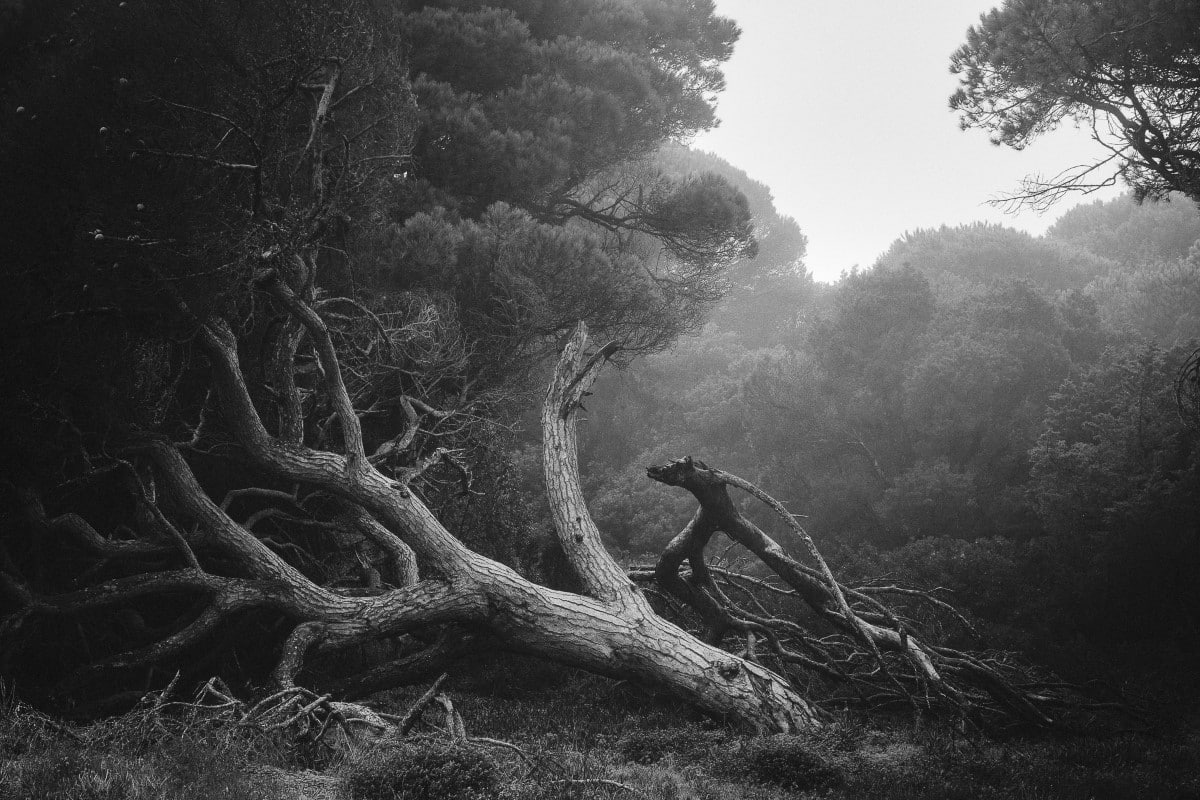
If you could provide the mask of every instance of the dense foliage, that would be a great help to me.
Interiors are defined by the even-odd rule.
[[[63,388],[29,386],[58,380],[33,366],[49,352],[68,362],[66,379],[102,417],[138,418],[149,404],[167,414],[181,357],[159,334],[185,300],[198,318],[214,305],[250,319],[244,302],[253,272],[315,247],[312,267],[324,292],[356,298],[402,323],[425,322],[429,335],[407,345],[405,356],[423,361],[417,379],[434,403],[470,384],[477,395],[515,381],[579,318],[635,349],[659,347],[692,326],[723,289],[723,267],[754,247],[746,201],[719,176],[656,167],[646,159],[663,140],[687,135],[714,123],[712,101],[737,30],[705,5],[566,2],[545,8],[355,2],[211,3],[30,4],[16,30],[4,92],[4,217],[7,225],[5,324],[19,337],[6,354],[6,370],[25,379],[5,389],[58,408]],[[96,398],[94,387],[126,387],[125,368],[143,373],[137,398]],[[308,118],[322,102],[322,86],[331,89],[317,126]]]

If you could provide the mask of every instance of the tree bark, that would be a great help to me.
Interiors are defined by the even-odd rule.
[[[686,459],[649,470],[650,478],[692,491],[701,508],[647,576],[662,590],[700,614],[704,640],[659,615],[627,571],[609,555],[583,498],[578,467],[575,415],[614,344],[588,354],[587,328],[581,323],[567,342],[545,395],[542,413],[544,475],[558,542],[584,587],[580,593],[555,590],[529,581],[509,567],[470,550],[443,526],[407,484],[416,477],[410,469],[388,478],[366,454],[363,431],[329,331],[310,302],[312,289],[295,289],[271,271],[258,280],[296,322],[273,349],[271,371],[281,407],[276,434],[270,433],[252,399],[231,327],[220,318],[204,322],[198,333],[225,423],[250,463],[280,483],[324,496],[340,509],[331,522],[295,519],[317,528],[353,528],[389,557],[391,585],[344,591],[319,584],[280,556],[228,513],[233,500],[244,495],[306,511],[295,488],[290,493],[259,486],[232,490],[220,505],[205,491],[182,453],[187,447],[156,439],[131,448],[131,456],[150,466],[162,492],[142,492],[142,502],[175,543],[129,544],[108,541],[76,514],[49,518],[36,495],[23,495],[31,525],[48,533],[68,535],[85,548],[107,557],[182,556],[189,569],[138,574],[52,597],[39,597],[0,560],[0,588],[21,606],[0,628],[19,626],[30,614],[72,614],[161,594],[192,594],[207,598],[207,607],[157,643],[96,662],[85,671],[145,664],[179,656],[247,609],[271,609],[293,625],[272,675],[279,687],[294,687],[309,655],[327,654],[368,641],[417,633],[429,648],[343,680],[342,689],[355,697],[443,667],[488,637],[504,648],[659,688],[760,732],[801,732],[821,726],[823,715],[788,679],[759,662],[755,642],[766,642],[782,669],[803,668],[810,674],[845,679],[847,658],[832,655],[795,623],[736,607],[717,583],[728,578],[706,562],[705,549],[719,530],[748,548],[821,617],[875,655],[872,672],[886,676],[911,700],[881,652],[897,654],[912,678],[961,703],[961,681],[980,687],[1016,715],[1042,725],[1047,718],[996,670],[967,654],[928,645],[872,597],[840,586],[803,528],[778,503],[745,481]],[[301,334],[311,340],[323,392],[340,431],[340,452],[306,446],[295,382],[287,379]],[[739,485],[776,509],[806,545],[820,569],[804,566],[740,514],[728,496],[727,485]],[[746,636],[743,656],[719,647],[730,630]],[[209,572],[213,564],[237,564],[237,578]],[[158,507],[157,493],[169,500],[174,522]]]
[[[582,594],[553,590],[528,581],[508,567],[473,552],[452,536],[406,486],[379,473],[363,452],[362,430],[340,377],[337,356],[321,321],[291,288],[273,276],[267,284],[305,328],[314,343],[327,391],[341,427],[344,454],[315,450],[272,436],[261,422],[246,385],[232,331],[221,321],[207,323],[201,333],[226,421],[251,459],[278,479],[308,484],[340,497],[369,514],[378,523],[370,529],[375,541],[395,536],[394,553],[410,548],[422,565],[424,580],[371,597],[346,597],[314,583],[252,537],[204,493],[177,450],[161,443],[149,448],[175,500],[193,520],[204,543],[233,557],[255,576],[262,603],[278,608],[298,623],[276,675],[285,684],[299,671],[305,653],[334,650],[373,637],[387,637],[439,624],[458,623],[485,629],[511,648],[606,675],[631,679],[667,690],[710,712],[765,732],[799,732],[820,725],[817,710],[776,673],[705,643],[658,615],[624,571],[607,553],[583,500],[578,478],[574,416],[578,402],[611,349],[605,348],[584,363],[587,334],[582,323],[568,343],[546,395],[543,417],[548,490],[561,544],[586,589]]]

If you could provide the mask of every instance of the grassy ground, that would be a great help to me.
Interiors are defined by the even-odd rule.
[[[1020,798],[1200,800],[1200,732],[1185,725],[1155,736],[1130,735],[1089,738],[982,740],[932,723],[919,732],[903,722],[892,725],[846,717],[816,736],[746,737],[628,686],[528,663],[462,678],[449,690],[470,734],[519,744],[523,755],[497,744],[454,745],[433,736],[363,746],[351,753],[316,751],[260,731],[211,726],[142,712],[80,728],[65,728],[9,700],[0,709],[0,800],[139,800],[183,798],[369,800],[533,800],[633,798],[660,800],[777,800],[800,797],[857,800]],[[404,711],[420,691],[416,689],[377,697],[373,704],[382,710]]]

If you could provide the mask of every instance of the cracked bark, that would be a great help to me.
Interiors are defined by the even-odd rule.
[[[566,347],[545,398],[545,472],[560,541],[586,589],[581,594],[535,585],[504,565],[471,551],[445,529],[408,486],[380,473],[365,455],[361,425],[340,374],[337,354],[326,328],[303,295],[272,274],[262,284],[288,309],[312,341],[321,369],[322,385],[341,429],[342,453],[310,448],[295,440],[298,427],[288,412],[277,436],[268,431],[252,401],[230,326],[215,318],[200,329],[199,342],[207,353],[223,419],[251,462],[282,483],[323,491],[349,506],[352,524],[391,554],[405,586],[364,596],[338,592],[316,583],[280,557],[231,516],[207,494],[178,448],[161,440],[139,446],[138,455],[152,463],[175,514],[188,523],[188,545],[237,563],[248,577],[231,579],[192,569],[141,577],[137,580],[94,587],[67,597],[46,600],[27,595],[26,605],[35,612],[60,613],[128,602],[131,598],[161,592],[191,592],[209,597],[209,605],[199,617],[159,643],[111,660],[124,665],[154,661],[192,646],[233,614],[249,608],[271,608],[293,622],[293,629],[279,657],[274,680],[283,687],[295,683],[308,655],[333,652],[360,642],[453,625],[490,634],[504,647],[670,691],[711,713],[765,732],[804,731],[820,724],[817,710],[778,674],[698,639],[656,613],[642,593],[606,551],[579,489],[574,417],[578,403],[612,346],[586,357],[587,329],[581,324]],[[401,664],[351,680],[347,688],[355,694],[409,673]],[[425,668],[461,651],[465,644],[453,637],[407,665]],[[284,392],[285,411],[295,407]]]

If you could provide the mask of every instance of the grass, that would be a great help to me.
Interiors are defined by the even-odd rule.
[[[11,700],[0,706],[0,800],[122,800],[204,798],[279,800],[303,795],[338,800],[402,800],[423,797],[451,800],[637,800],[784,800],[789,797],[834,800],[1043,800],[1121,800],[1128,799],[1200,800],[1200,731],[1183,726],[1168,735],[987,740],[931,723],[918,732],[908,726],[846,716],[812,736],[750,737],[700,718],[686,709],[628,686],[525,662],[460,678],[450,691],[471,735],[518,743],[536,767],[503,746],[453,744],[430,734],[367,746],[315,762],[292,744],[259,733],[142,713],[68,729]],[[420,687],[375,698],[380,710],[404,710],[419,693]],[[299,771],[317,765],[324,773]]]
[[[1200,800],[1200,727],[1181,725],[1168,734],[1062,738],[1042,737],[998,741],[964,735],[950,727],[928,722],[918,733],[908,723],[846,716],[813,737],[749,737],[700,718],[687,709],[629,686],[523,661],[507,670],[490,665],[475,678],[457,681],[454,699],[472,734],[513,740],[531,752],[553,756],[574,778],[603,778],[623,783],[656,800],[719,800],[818,797],[833,800],[950,800],[973,798],[1120,800],[1127,798]],[[635,797],[630,793],[599,785],[544,787],[500,796],[524,799]],[[381,698],[401,709],[418,693],[412,690]]]
[[[143,712],[75,728],[61,725],[10,699],[0,709],[0,800],[181,800],[199,797],[224,800],[263,800],[263,793],[255,788],[253,766],[268,762],[274,754],[260,742],[250,741],[238,731],[205,730],[200,726],[177,726]]]

